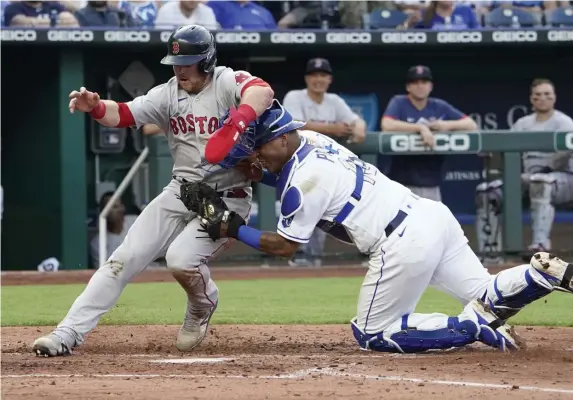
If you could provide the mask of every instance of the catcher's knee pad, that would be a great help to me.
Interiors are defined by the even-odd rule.
[[[529,193],[531,201],[533,206],[536,204],[549,204],[553,196],[553,192],[556,188],[556,179],[550,174],[536,173],[538,174],[532,174],[529,179]]]
[[[482,298],[483,302],[489,305],[492,310],[500,319],[504,321],[518,313],[523,307],[551,293],[552,289],[552,285],[537,271],[530,265],[526,264],[505,270],[496,275],[490,282]]]
[[[480,329],[477,323],[477,319],[473,320],[456,317],[449,317],[444,314],[435,313],[433,314],[416,314],[406,315],[392,324],[382,332],[375,334],[366,334],[356,325],[356,319],[351,321],[352,333],[362,349],[382,352],[415,353],[435,349],[448,349],[454,347],[461,347],[472,343],[478,340]]]

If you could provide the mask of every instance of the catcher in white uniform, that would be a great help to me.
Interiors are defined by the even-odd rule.
[[[186,184],[181,198],[188,208],[199,213],[204,229],[215,242],[222,237],[233,237],[254,248],[269,254],[290,257],[301,243],[306,243],[316,225],[343,242],[354,244],[361,252],[370,255],[369,267],[358,298],[357,316],[351,322],[354,336],[362,349],[389,352],[414,352],[464,346],[478,341],[502,350],[518,350],[522,345],[506,320],[528,304],[556,290],[573,293],[573,266],[547,253],[537,253],[530,262],[490,276],[471,249],[458,222],[446,206],[441,203],[416,196],[407,188],[389,179],[374,167],[315,132],[317,148],[306,138],[312,134],[297,130],[304,124],[294,120],[277,101],[252,125],[222,164],[227,169],[256,150],[256,157],[265,170],[261,182],[275,186],[281,202],[281,214],[276,232],[262,232],[248,226],[239,214],[228,209],[211,187],[198,183]],[[414,313],[414,309],[426,288],[430,284],[455,297],[465,306],[462,313],[454,317],[438,313],[426,314]],[[242,167],[252,179],[260,171],[257,166],[246,168]]]
[[[187,294],[187,305],[183,324],[178,334],[176,345],[181,352],[191,350],[201,342],[206,334],[209,321],[218,304],[218,290],[210,275],[207,261],[228,244],[227,238],[215,242],[197,233],[200,226],[195,214],[188,211],[179,199],[181,182],[200,181],[216,187],[226,204],[244,218],[248,218],[252,196],[249,180],[237,170],[226,170],[211,162],[221,160],[250,123],[270,106],[274,94],[268,84],[244,71],[234,71],[229,68],[216,66],[215,40],[207,29],[193,24],[176,29],[168,41],[168,53],[161,63],[173,66],[175,76],[166,83],[153,88],[146,94],[126,103],[100,99],[98,95],[83,88],[70,94],[70,111],[89,112],[90,116],[104,126],[127,127],[155,124],[166,134],[174,161],[173,178],[160,194],[146,207],[130,229],[124,241],[94,275],[83,292],[76,300],[66,316],[53,332],[36,340],[33,345],[33,352],[45,356],[58,356],[70,353],[73,348],[83,343],[87,334],[95,327],[101,316],[113,307],[127,283],[158,257],[165,256],[167,266]],[[225,113],[229,114],[220,127],[219,120]]]
[[[530,200],[533,238],[529,249],[532,253],[552,250],[550,236],[555,214],[555,205],[565,204],[573,202],[573,151],[556,153],[528,152],[523,154],[522,188],[528,193]],[[503,198],[503,183],[500,179],[479,184],[476,189],[477,214],[476,219],[476,232],[480,251],[486,254],[503,252],[502,241],[501,217]],[[556,98],[555,89],[550,80],[538,79],[531,84],[531,102],[534,112],[517,120],[512,129],[516,131],[546,131],[551,134],[556,131],[573,131],[573,119],[562,112],[554,108]],[[501,262],[503,258],[486,256],[485,261],[489,263]]]

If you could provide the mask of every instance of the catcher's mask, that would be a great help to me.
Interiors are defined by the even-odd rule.
[[[261,146],[287,133],[303,127],[305,122],[295,120],[291,114],[282,106],[278,100],[274,99],[271,105],[259,118],[256,123],[257,139],[255,147]]]
[[[294,120],[291,114],[282,106],[278,100],[274,99],[270,107],[254,122],[250,124],[229,153],[224,160],[219,163],[220,166],[227,169],[232,168],[239,162],[254,153],[255,148],[264,144],[284,134],[304,126],[304,122]],[[220,128],[228,116],[228,111],[219,121]]]

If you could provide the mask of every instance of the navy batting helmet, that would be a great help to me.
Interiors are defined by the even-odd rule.
[[[188,25],[177,28],[171,35],[167,43],[168,49],[167,55],[161,61],[162,64],[184,66],[189,65],[198,64],[199,68],[207,73],[212,73],[216,65],[216,49],[214,37],[206,28],[196,25]]]

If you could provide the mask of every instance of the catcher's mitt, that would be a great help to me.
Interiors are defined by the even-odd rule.
[[[211,239],[215,241],[222,237],[221,230],[221,224],[225,224],[224,228],[227,232],[227,236],[232,237],[237,237],[230,234],[235,235],[239,225],[244,224],[244,220],[237,214],[229,210],[222,198],[217,194],[216,190],[204,183],[200,182],[186,182],[181,184],[180,191],[180,198],[188,210],[197,213],[202,226]]]

